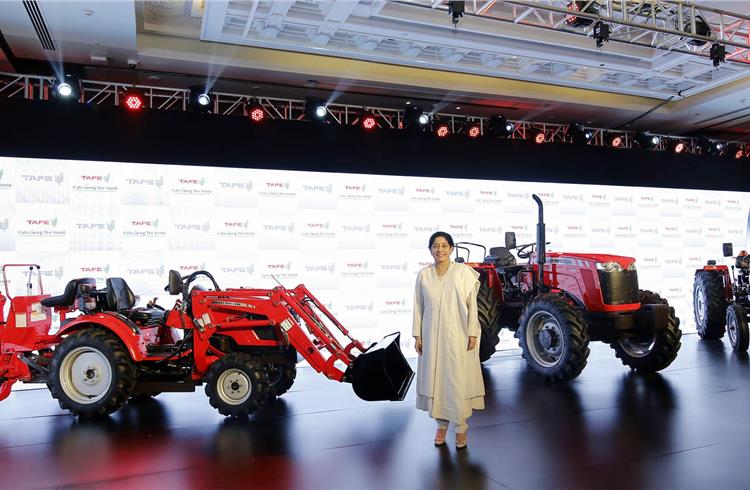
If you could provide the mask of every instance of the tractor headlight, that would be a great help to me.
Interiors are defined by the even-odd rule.
[[[636,262],[635,260],[629,265],[628,266],[626,270],[631,271],[636,271]]]
[[[611,262],[606,262],[596,263],[596,269],[605,272],[620,272],[623,270],[621,265],[618,263],[613,261]]]

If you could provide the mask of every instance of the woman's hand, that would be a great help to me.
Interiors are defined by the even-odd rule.
[[[468,343],[467,350],[469,351],[473,350],[476,346],[477,342],[477,337],[471,336],[468,339]]]
[[[415,337],[415,348],[418,354],[421,355],[422,355],[422,338],[420,337]]]

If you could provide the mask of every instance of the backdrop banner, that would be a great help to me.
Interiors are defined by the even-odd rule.
[[[291,288],[302,282],[366,345],[399,330],[407,353],[412,353],[411,316],[414,281],[419,270],[432,262],[427,245],[430,234],[439,229],[451,233],[456,241],[478,242],[489,247],[503,245],[505,231],[515,231],[518,243],[534,242],[537,209],[530,195],[536,193],[544,200],[549,251],[610,253],[636,257],[640,287],[660,293],[676,308],[684,332],[695,331],[692,307],[693,272],[711,258],[727,264],[721,255],[721,242],[733,242],[736,252],[748,247],[750,193],[485,180],[469,180],[169,165],[33,159],[0,157],[0,263],[39,263],[42,267],[46,292],[59,295],[69,279],[93,276],[102,288],[107,277],[123,277],[143,304],[156,296],[167,309],[174,303],[164,292],[169,268],[186,275],[201,268],[212,272],[221,287],[274,287],[277,281]],[[517,346],[510,332],[503,331],[499,348]],[[471,250],[470,260],[482,260],[482,250]],[[23,280],[12,280],[11,290],[22,289]]]

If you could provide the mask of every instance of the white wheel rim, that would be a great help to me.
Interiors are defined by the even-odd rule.
[[[222,401],[230,405],[239,405],[248,400],[252,392],[252,384],[248,375],[244,371],[234,368],[224,371],[219,377],[217,383],[217,392]]]
[[[63,359],[60,369],[60,381],[63,392],[73,401],[80,404],[87,405],[95,403],[102,399],[110,390],[113,378],[110,363],[103,353],[93,348],[84,346],[73,349]]]
[[[694,299],[695,307],[695,312],[699,326],[704,324],[705,314],[704,315],[705,299],[705,293],[701,286],[696,290]]]
[[[738,324],[737,319],[734,314],[729,313],[727,320],[727,331],[730,341],[730,342],[733,347],[737,344],[738,334]]]
[[[630,356],[639,358],[644,357],[651,352],[655,343],[655,335],[650,340],[641,342],[636,342],[626,338],[618,339],[618,342],[625,352]]]
[[[544,367],[554,367],[560,360],[564,351],[565,342],[561,326],[554,316],[544,311],[540,311],[533,314],[529,320],[526,327],[526,342],[530,354],[535,361]]]

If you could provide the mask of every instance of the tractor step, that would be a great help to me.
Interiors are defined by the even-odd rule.
[[[169,354],[174,352],[177,346],[176,344],[150,344],[146,346],[147,353],[156,355],[160,354]]]

